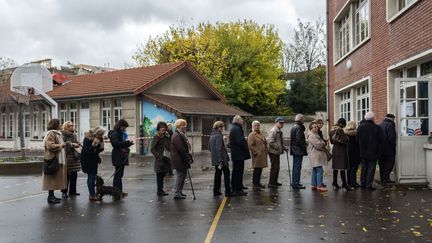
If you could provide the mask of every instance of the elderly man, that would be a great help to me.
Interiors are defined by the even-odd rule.
[[[232,126],[229,134],[229,138],[231,151],[231,157],[233,164],[232,178],[231,182],[233,194],[239,196],[244,196],[248,194],[243,190],[248,188],[243,185],[244,165],[244,161],[251,158],[249,151],[248,145],[244,135],[243,126],[244,122],[240,115],[236,115],[233,119]]]
[[[307,156],[306,143],[305,135],[304,116],[301,114],[297,114],[295,118],[295,123],[293,127],[290,132],[291,143],[290,146],[290,153],[293,157],[293,170],[292,185],[291,185],[293,189],[305,189],[304,185],[300,184],[301,172],[303,156]]]
[[[361,181],[361,185],[362,189],[367,189],[371,191],[377,189],[373,187],[373,183],[376,167],[376,163],[380,156],[380,152],[382,148],[383,140],[383,132],[382,128],[378,125],[374,123],[375,114],[373,112],[369,112],[364,116],[365,120],[360,124],[357,130],[358,144],[359,142],[360,157],[362,161]]]
[[[393,169],[395,163],[396,147],[396,138],[397,140],[396,134],[395,121],[394,123],[395,116],[392,114],[387,114],[383,121],[380,125],[383,130],[384,135],[384,139],[382,147],[382,153],[381,158],[379,163],[380,173],[380,178],[382,183],[393,183],[395,182],[390,180],[390,174]]]
[[[269,179],[268,188],[276,188],[282,184],[278,182],[278,179],[280,167],[280,155],[283,154],[284,150],[289,150],[283,144],[283,134],[282,129],[284,125],[284,119],[281,117],[277,117],[275,121],[275,125],[273,127],[269,132],[267,140],[268,142],[268,151],[271,163],[270,175]]]

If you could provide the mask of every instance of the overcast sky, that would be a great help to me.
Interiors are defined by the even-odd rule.
[[[160,0],[85,0],[18,0],[0,0],[0,56],[12,58],[19,64],[34,60],[45,58],[52,58],[56,66],[66,65],[67,61],[77,64],[85,64],[105,66],[109,63],[110,67],[123,68],[125,63],[133,63],[132,56],[139,43],[145,43],[149,36],[154,36],[164,33],[170,25],[178,25],[182,20],[191,25],[200,22],[226,22],[247,19],[251,19],[261,24],[273,24],[279,31],[279,35],[285,42],[290,39],[298,18],[304,21],[314,21],[320,17],[325,20],[325,0],[178,0],[174,1]]]

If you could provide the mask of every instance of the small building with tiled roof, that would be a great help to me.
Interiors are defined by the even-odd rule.
[[[157,121],[173,122],[180,117],[188,121],[188,135],[190,139],[193,152],[197,152],[207,149],[209,135],[215,120],[223,120],[227,125],[227,130],[233,116],[237,114],[244,116],[251,116],[251,114],[229,105],[223,95],[188,62],[179,62],[145,67],[133,68],[89,75],[69,76],[67,81],[63,82],[47,94],[59,104],[59,119],[63,122],[71,120],[77,128],[79,139],[83,138],[84,132],[99,125],[104,127],[108,130],[112,129],[115,123],[122,118],[126,119],[130,125],[127,131],[130,137],[137,137],[135,152],[140,153],[148,153],[149,138],[154,134]],[[29,147],[36,147],[40,144],[46,129],[47,120],[49,116],[49,107],[37,96],[33,96],[29,105],[24,113],[24,132]],[[17,147],[17,136],[16,110],[6,107],[0,107],[2,111],[0,118],[0,147]]]

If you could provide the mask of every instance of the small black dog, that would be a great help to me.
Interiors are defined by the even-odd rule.
[[[121,198],[121,191],[117,188],[115,188],[111,186],[104,186],[104,181],[101,177],[97,176],[96,181],[96,185],[95,183],[96,188],[96,192],[101,198],[105,195],[111,195],[114,201],[120,200]]]

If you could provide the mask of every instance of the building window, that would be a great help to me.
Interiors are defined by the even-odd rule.
[[[41,114],[42,118],[41,116],[41,130],[44,135],[42,136],[45,136],[45,134],[47,131],[47,112],[45,111],[44,110]]]
[[[351,119],[351,99],[350,95],[351,93],[352,92],[348,91],[340,94],[340,100],[341,98],[340,107],[340,117],[344,118],[348,121],[352,120]]]
[[[360,122],[364,117],[367,112],[369,112],[370,108],[369,88],[368,84],[364,84],[356,88],[356,102],[357,122]]]
[[[192,125],[193,123],[192,131],[195,132],[199,132],[201,129],[201,125],[199,119],[199,117],[197,116],[193,116],[192,119]]]
[[[111,117],[111,104],[110,100],[103,100],[102,103],[102,126],[106,129],[104,130],[109,131],[111,128],[111,121],[110,123]]]
[[[114,99],[114,106],[113,110],[114,114],[114,124],[118,122],[121,118],[122,120],[122,100],[120,99]]]
[[[414,3],[418,1],[419,0],[387,0],[387,20],[390,22],[396,18],[411,7]]]
[[[69,114],[70,120],[74,125],[76,129],[78,129],[77,122],[77,104],[75,103],[71,103],[70,106]],[[63,122],[62,124],[64,124]]]
[[[13,137],[14,125],[14,115],[15,114],[11,113],[9,115],[9,121],[8,132],[8,136],[6,136],[10,139],[14,138]]]
[[[429,83],[426,81],[405,81],[400,83],[400,95],[401,119],[400,123],[401,133],[402,136],[414,136],[429,135]]]
[[[358,45],[369,37],[369,10],[368,1],[366,0],[360,0],[359,2],[355,4],[356,8],[355,15],[355,27],[356,45]]]
[[[428,75],[428,74],[432,74],[432,60],[430,61],[429,61],[420,65],[420,70],[421,76]]]
[[[193,131],[192,130],[192,125],[193,127],[192,120],[191,116],[186,116],[185,119],[187,123],[186,131],[189,132]]]
[[[407,71],[407,78],[416,78],[417,76],[417,66],[413,66],[415,67],[408,68]]]
[[[38,123],[39,125],[38,118],[38,112],[39,111],[35,110],[33,112],[33,123],[32,121],[33,129],[33,139],[38,139]]]
[[[28,113],[24,113],[23,122],[24,122],[23,126],[24,124],[24,136],[25,138],[29,138],[30,136],[30,114]]]
[[[6,138],[6,128],[7,124],[6,119],[6,114],[3,113],[1,119],[1,138]]]
[[[81,102],[80,105],[81,107],[79,108],[84,109],[89,109],[89,102],[87,101],[83,101],[85,102]]]
[[[60,119],[60,123],[63,124],[67,121],[67,107],[65,103],[61,103],[63,104],[60,104],[60,115],[59,113],[60,117],[59,115]]]
[[[335,41],[335,60],[339,60],[358,47],[370,37],[370,25],[369,0],[354,0],[348,2],[336,17],[334,21]]]

